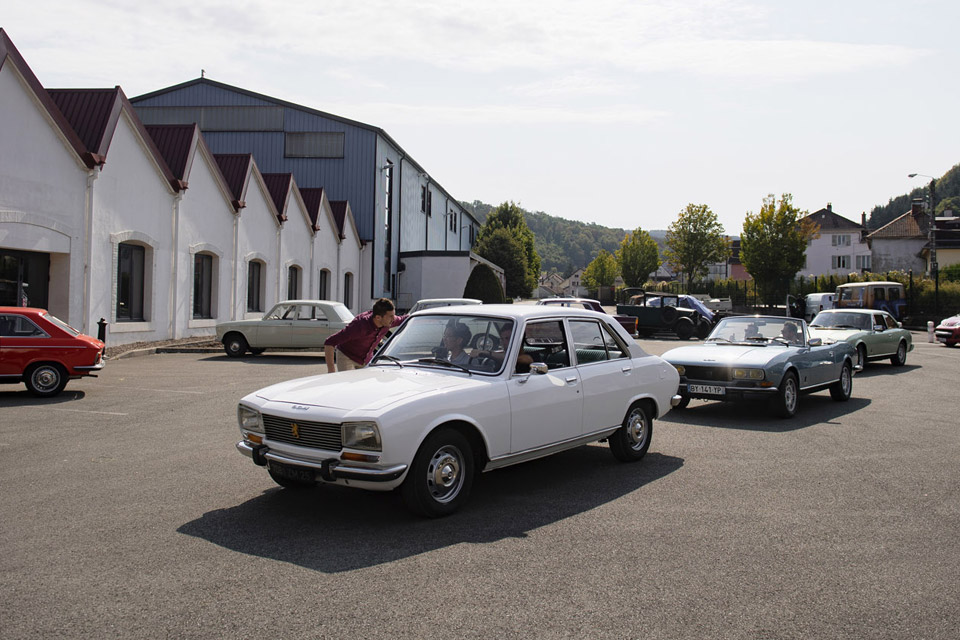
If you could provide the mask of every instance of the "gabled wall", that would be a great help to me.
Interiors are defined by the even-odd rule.
[[[219,176],[219,169],[214,158],[202,144],[197,144],[190,172],[186,178],[189,186],[179,203],[177,290],[174,300],[178,337],[210,335],[217,323],[235,319],[233,301],[236,295],[234,240],[234,228],[237,216],[225,186]],[[194,271],[194,258],[199,252],[214,255],[214,272],[211,308],[212,319],[193,319]]]
[[[292,180],[293,188],[288,191],[286,206],[286,214],[287,220],[283,223],[281,233],[281,266],[278,296],[283,299],[288,297],[287,284],[288,270],[292,266],[299,268],[300,279],[299,288],[296,297],[300,299],[316,299],[316,285],[313,264],[315,250],[314,245],[317,239],[310,222],[308,213],[296,187],[296,183]]]
[[[87,327],[95,327],[98,319],[102,317],[110,321],[109,335],[126,334],[121,342],[160,340],[172,335],[172,319],[170,295],[173,279],[173,228],[175,193],[129,118],[136,116],[124,109],[118,122],[109,149],[107,160],[93,186],[93,216],[90,265],[92,282]],[[144,322],[117,322],[117,289],[118,247],[123,241],[146,246],[144,288]]]
[[[17,250],[50,253],[50,262],[48,307],[52,313],[79,328],[83,325],[83,268],[86,183],[90,172],[66,141],[46,110],[32,92],[12,60],[8,58],[0,68],[0,145],[0,247]]]
[[[249,318],[259,318],[279,300],[277,290],[277,279],[279,267],[279,235],[280,227],[270,196],[255,164],[251,164],[247,191],[244,198],[246,205],[240,212],[237,243],[238,249],[238,258],[236,266],[237,281],[236,317],[240,319]],[[262,275],[263,281],[263,308],[258,311],[247,311],[247,286],[248,264],[253,260],[259,260],[264,263]]]

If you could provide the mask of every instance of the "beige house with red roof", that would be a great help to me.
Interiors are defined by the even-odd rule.
[[[919,274],[926,270],[926,259],[924,255],[924,247],[927,243],[930,226],[928,216],[922,203],[914,203],[910,210],[882,227],[867,235],[866,239],[873,253],[874,271],[879,272],[898,270],[907,271],[912,270]]]

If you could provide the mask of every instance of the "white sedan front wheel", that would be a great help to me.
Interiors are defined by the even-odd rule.
[[[438,517],[448,515],[456,511],[466,499],[472,486],[474,467],[473,453],[469,441],[455,429],[444,428],[431,434],[420,447],[402,486],[404,500],[412,511],[428,517]]]

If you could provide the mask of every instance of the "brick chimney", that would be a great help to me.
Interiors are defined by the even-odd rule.
[[[826,206],[826,208],[828,212],[832,212],[832,203],[828,202]]]
[[[911,204],[911,214],[916,216],[924,214],[924,201],[921,199],[914,199]]]
[[[862,212],[861,217],[861,225],[863,229],[867,229],[867,217],[865,212]]]

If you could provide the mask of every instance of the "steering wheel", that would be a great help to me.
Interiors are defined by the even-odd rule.
[[[471,341],[470,346],[477,349],[487,351],[495,350],[499,345],[499,339],[495,336],[489,333],[478,333]]]

